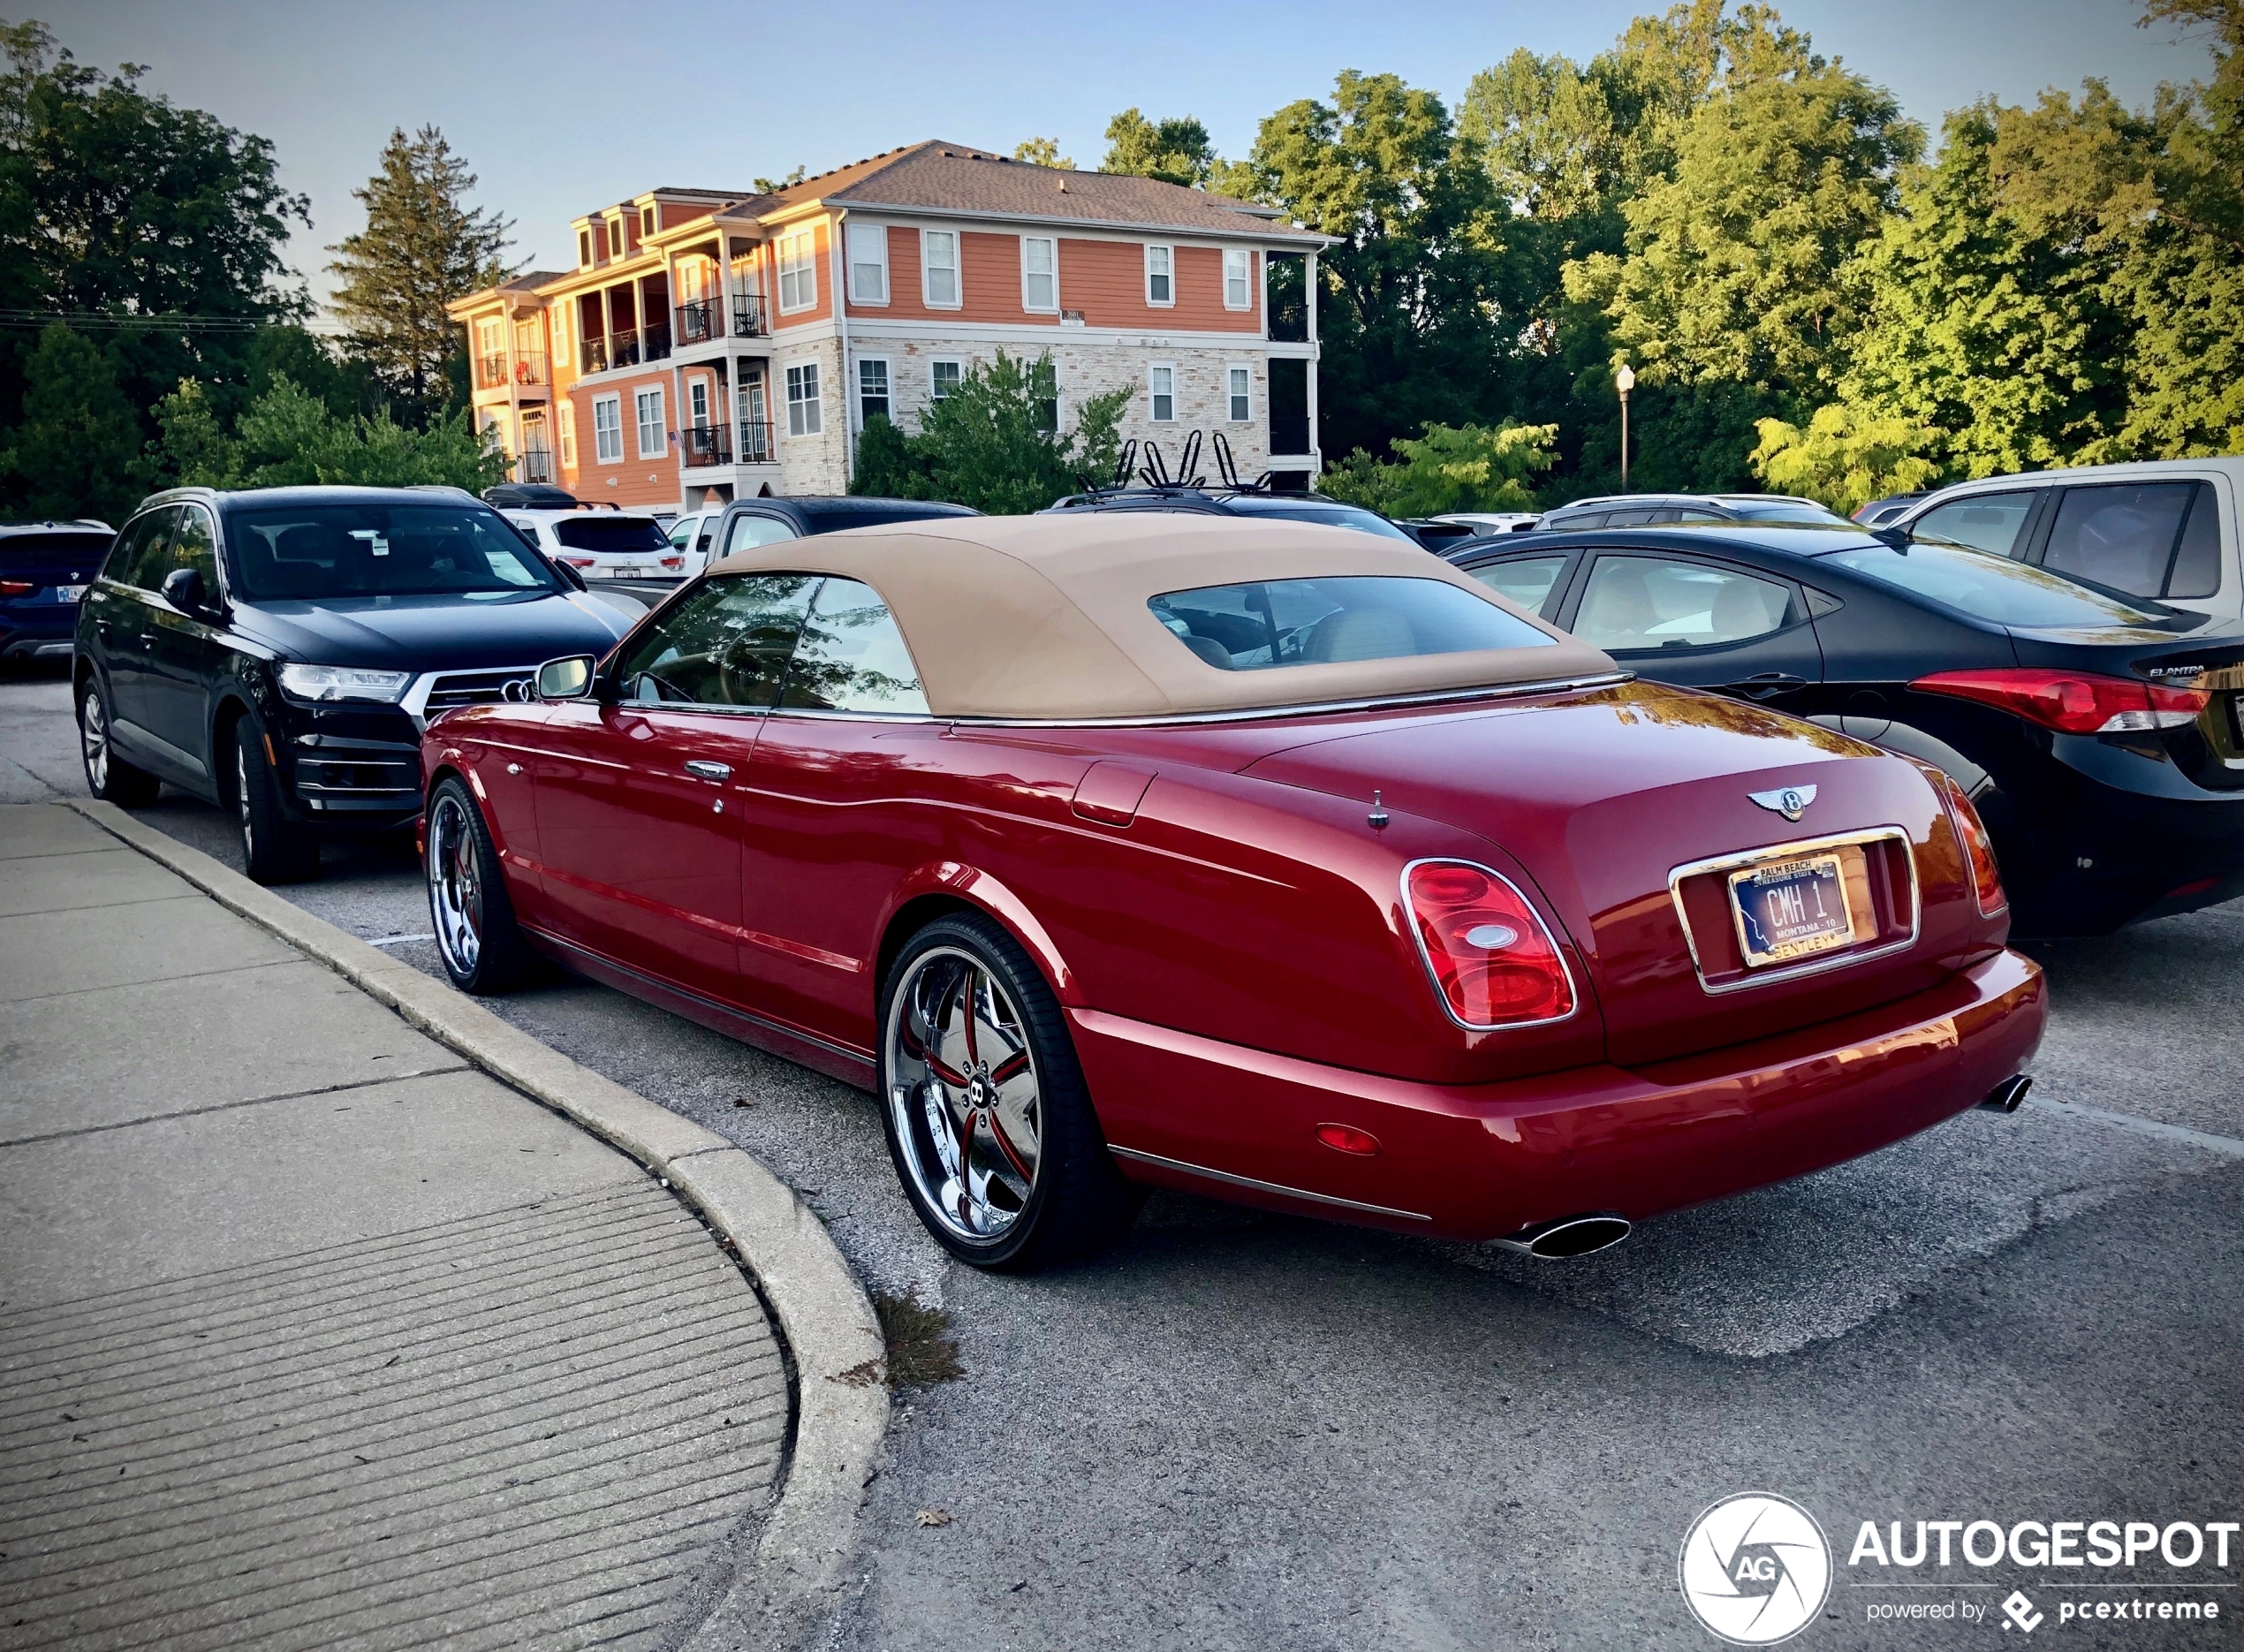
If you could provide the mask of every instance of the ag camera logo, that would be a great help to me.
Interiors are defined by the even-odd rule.
[[[1771,1494],[1743,1493],[1718,1501],[1697,1517],[1684,1539],[1679,1564],[1680,1591],[1694,1616],[1713,1635],[1735,1646],[1767,1646],[1793,1638],[1817,1617],[1830,1595],[1832,1569],[1831,1550],[1821,1527],[1801,1505]]]

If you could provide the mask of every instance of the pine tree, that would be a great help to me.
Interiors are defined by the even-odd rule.
[[[445,314],[446,303],[508,278],[513,270],[502,256],[510,243],[511,219],[464,202],[478,180],[435,126],[425,126],[411,136],[396,128],[383,154],[380,171],[353,194],[368,209],[367,229],[327,250],[337,255],[329,270],[340,278],[333,305],[348,327],[348,349],[367,362],[403,414],[420,423],[441,414],[450,395],[446,362],[465,347],[456,325]]]

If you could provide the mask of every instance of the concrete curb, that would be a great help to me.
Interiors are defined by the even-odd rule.
[[[820,1594],[837,1584],[853,1542],[858,1510],[889,1422],[883,1338],[869,1301],[820,1222],[783,1183],[746,1151],[550,1049],[450,986],[318,919],[223,864],[101,800],[64,798],[67,807],[181,876],[224,906],[317,959],[498,1080],[553,1108],[667,1179],[737,1250],[776,1313],[795,1362],[799,1390],[794,1446],[788,1477],[758,1539],[754,1564],[742,1566],[709,1616],[686,1644],[695,1652],[794,1644],[810,1620]]]

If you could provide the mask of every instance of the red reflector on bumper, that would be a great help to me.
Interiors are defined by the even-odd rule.
[[[1325,1124],[1316,1126],[1314,1133],[1321,1143],[1340,1152],[1364,1156],[1375,1156],[1381,1150],[1376,1138],[1363,1131],[1340,1124]]]

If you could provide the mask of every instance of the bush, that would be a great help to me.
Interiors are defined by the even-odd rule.
[[[271,387],[242,413],[235,436],[224,436],[200,385],[189,381],[159,403],[155,413],[162,435],[150,455],[150,468],[164,479],[216,487],[274,487],[319,483],[391,487],[427,484],[450,485],[477,492],[504,478],[510,461],[493,442],[473,429],[465,412],[438,419],[421,431],[395,424],[385,408],[372,417],[336,417],[327,404],[284,375],[276,375]]]
[[[1383,464],[1360,448],[1320,480],[1319,488],[1331,496],[1395,517],[1421,517],[1456,512],[1532,511],[1537,507],[1528,477],[1554,465],[1557,426],[1506,424],[1496,429],[1429,424],[1419,439],[1397,438],[1391,443],[1400,461]]]
[[[1058,429],[1056,376],[1049,352],[1031,362],[999,350],[993,363],[972,368],[951,395],[927,406],[918,435],[906,436],[883,419],[870,422],[860,441],[853,493],[943,500],[995,514],[1022,514],[1039,511],[1085,485],[1087,477],[1111,475],[1119,452],[1119,421],[1132,392],[1123,388],[1083,402],[1071,434]]]
[[[1916,490],[1937,478],[1941,467],[1922,452],[1936,440],[1933,431],[1899,417],[1872,415],[1835,402],[1817,409],[1804,429],[1773,418],[1758,421],[1761,442],[1750,456],[1755,471],[1772,489],[1812,497],[1844,515],[1878,497]]]

